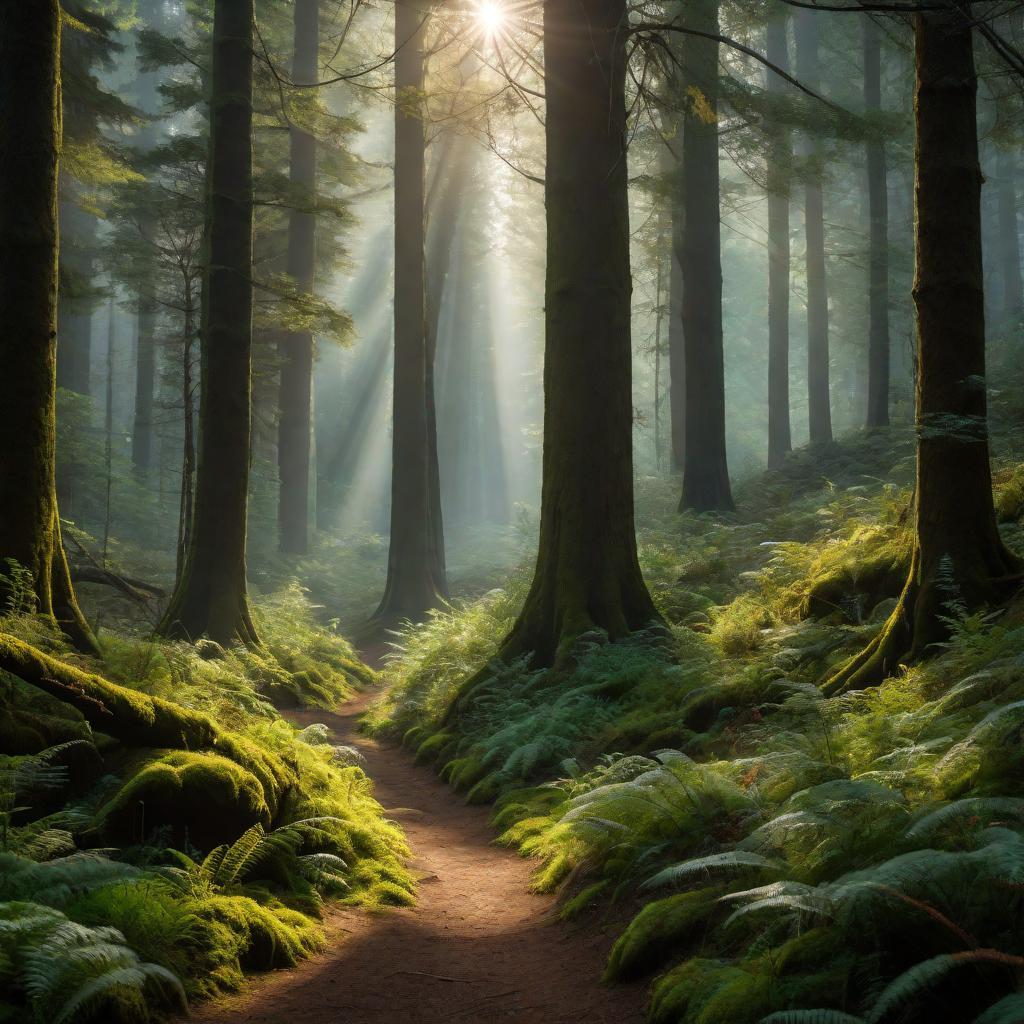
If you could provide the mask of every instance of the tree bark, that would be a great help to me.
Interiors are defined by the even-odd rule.
[[[447,595],[437,455],[436,413],[433,392],[433,359],[435,346],[427,331],[425,284],[425,130],[418,108],[424,85],[423,47],[426,12],[414,2],[395,5],[395,76],[396,98],[395,131],[395,304],[392,494],[388,575],[384,595],[371,621],[382,626],[405,619],[420,620]]]
[[[158,632],[192,640],[204,635],[219,643],[259,643],[248,605],[245,555],[251,427],[252,295],[252,74],[253,0],[217,0],[214,12],[206,237],[208,252],[204,291],[198,456],[191,537],[181,573]]]
[[[58,168],[61,143],[60,10],[57,0],[12,5],[5,13],[0,38],[0,196],[0,246],[6,258],[0,278],[0,366],[0,397],[4,410],[0,430],[0,558],[15,561],[30,574],[38,612],[54,619],[79,648],[95,652],[95,642],[76,602],[61,537],[55,478],[56,311],[58,278]],[[4,588],[12,598],[10,576]]]
[[[669,310],[668,349],[670,426],[673,466],[681,470],[684,464],[686,441],[686,394],[685,339],[683,328],[683,278],[678,253],[681,249],[683,233],[683,218],[681,210],[673,203],[671,272],[669,282]],[[676,176],[681,178],[679,171]]]
[[[155,330],[157,314],[151,291],[147,286],[142,285],[137,298],[137,357],[134,418],[132,438],[132,460],[134,469],[142,474],[148,473],[153,467],[153,415],[156,369]]]
[[[909,578],[895,611],[872,645],[841,668],[824,686],[828,693],[879,681],[905,661],[917,659],[949,634],[948,619],[997,603],[1015,582],[1021,565],[1002,543],[994,514],[988,444],[981,225],[981,173],[978,155],[976,112],[977,79],[972,46],[971,3],[957,2],[948,12],[915,14],[916,84],[916,270],[914,287],[918,349],[915,544]]]
[[[888,192],[885,141],[877,128],[872,127],[866,148],[869,210],[869,330],[867,428],[886,427],[889,422],[890,348],[889,321],[889,293]],[[880,30],[871,17],[863,17],[864,94],[866,111],[870,114],[881,110],[881,89]]]
[[[312,378],[314,358],[314,339],[311,331],[289,332],[280,345],[282,360],[280,375],[278,446],[279,487],[279,547],[284,554],[305,555],[309,545],[312,413]],[[314,287],[316,255],[315,216],[310,209],[293,208],[289,214],[287,261],[287,273],[301,291],[311,293]],[[309,84],[317,82],[319,42],[319,0],[296,0],[294,14],[294,50],[292,76],[296,83]],[[290,130],[290,180],[304,204],[313,202],[317,186],[316,168],[317,144],[314,136],[293,125]]]
[[[59,243],[58,334],[57,386],[88,397],[91,393],[92,305],[84,295],[76,293],[91,283],[95,271],[92,256],[96,233],[96,219],[76,205],[75,186],[65,178],[59,180],[64,197],[59,205],[60,238]]]
[[[772,125],[767,154],[769,291],[768,304],[768,469],[778,469],[792,450],[790,403],[790,272],[791,254],[790,231],[790,179],[792,172],[792,154],[790,132],[783,127]],[[766,58],[784,71],[789,68],[788,16],[783,14],[772,19],[767,25]],[[769,70],[766,75],[766,89],[773,96],[779,96],[785,87],[783,79]]]
[[[808,353],[807,362],[809,433],[812,445],[832,441],[830,396],[829,314],[826,271],[822,183],[820,167],[820,147],[805,132],[801,144],[801,154],[807,162],[807,182],[805,186],[805,213]],[[807,9],[799,9],[795,17],[797,61],[797,77],[807,87],[817,90],[819,85],[818,13]]]
[[[1016,153],[1003,147],[998,147],[997,152],[997,164],[996,173],[998,181],[999,235],[1000,262],[1003,291],[1002,315],[1005,322],[1012,323],[1019,319],[1024,308],[1024,288],[1022,282],[1016,183]]]
[[[718,42],[703,36],[685,35],[681,46],[686,108],[683,132],[684,229],[682,250],[679,254],[683,281],[683,306],[682,310],[686,374],[686,429],[681,510],[717,511],[734,509],[727,466],[722,298],[719,147],[717,115],[718,101]],[[719,0],[690,0],[685,6],[686,27],[717,36]]]
[[[600,631],[614,641],[660,620],[640,573],[634,533],[630,314],[632,289],[629,256],[625,91],[627,19],[626,0],[548,0],[544,7],[547,167],[545,178],[547,233],[544,454],[539,552],[532,586],[521,614],[500,652],[505,659],[531,653],[536,666],[560,666],[571,662],[580,636]]]

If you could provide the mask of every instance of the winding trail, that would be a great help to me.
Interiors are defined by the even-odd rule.
[[[613,936],[592,920],[577,926],[553,920],[553,898],[528,891],[533,864],[494,844],[487,808],[470,807],[427,769],[416,766],[405,750],[368,739],[357,732],[357,717],[377,694],[361,696],[336,715],[313,710],[288,716],[300,726],[322,721],[333,730],[337,742],[356,745],[365,755],[377,798],[407,832],[420,885],[418,905],[374,914],[348,909],[332,910],[327,919],[328,949],[296,968],[254,978],[240,995],[197,1008],[191,1019],[202,1024],[484,1024],[493,1020],[513,1024],[641,1024],[643,986],[604,988],[597,983]]]

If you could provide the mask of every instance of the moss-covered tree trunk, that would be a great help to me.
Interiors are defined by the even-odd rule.
[[[867,428],[883,427],[889,425],[889,395],[890,375],[888,197],[885,139],[877,128],[872,128],[866,147],[869,218],[869,327]],[[870,114],[881,111],[881,31],[872,18],[864,17],[863,23],[864,96],[866,111]]]
[[[1016,153],[1003,145],[997,148],[996,174],[997,178],[999,219],[999,259],[1003,290],[1002,314],[1005,321],[1013,322],[1019,319],[1024,308],[1024,286],[1022,282],[1016,177]]]
[[[251,423],[252,268],[252,78],[253,0],[219,0],[215,3],[211,86],[206,239],[209,253],[205,277],[201,367],[198,454],[192,527],[184,565],[159,630],[164,635],[195,639],[205,635],[221,644],[258,642],[248,605],[245,556]]]
[[[801,139],[801,154],[806,161],[805,214],[807,313],[807,366],[809,437],[813,445],[832,441],[830,390],[829,316],[825,248],[824,209],[820,162],[820,148],[806,131]],[[820,14],[812,10],[798,9],[795,19],[796,33],[797,75],[802,84],[817,90],[820,76],[818,31]]]
[[[686,429],[681,508],[700,512],[734,508],[727,465],[722,298],[718,109],[718,42],[707,37],[686,34],[683,38],[681,53],[685,109],[682,144],[685,218],[682,250],[679,254],[683,280],[682,313],[686,368]],[[709,35],[718,35],[718,0],[689,0],[684,6],[684,26]]]
[[[0,30],[0,219],[0,250],[6,256],[0,278],[0,403],[5,411],[0,419],[0,559],[15,560],[30,574],[38,611],[55,619],[67,635],[82,649],[95,650],[95,642],[76,602],[62,543],[55,479],[56,310],[58,279],[58,169],[61,144],[60,51],[60,10],[57,0],[36,0],[5,9]]]
[[[768,468],[779,468],[792,448],[790,402],[790,281],[791,259],[790,224],[790,177],[792,173],[792,154],[790,133],[784,126],[771,125],[767,151],[768,231]],[[789,69],[788,16],[784,13],[769,20],[766,32],[766,58],[782,71]],[[771,71],[766,71],[766,89],[773,98],[782,94],[785,81]]]
[[[827,693],[879,681],[906,661],[916,659],[948,634],[947,618],[997,603],[1016,580],[1020,563],[1002,544],[994,515],[987,426],[984,301],[981,234],[981,174],[978,155],[976,104],[977,81],[972,45],[971,4],[958,3],[948,12],[915,15],[916,65],[916,266],[914,297],[917,313],[917,459],[915,545],[909,577],[897,608],[874,642],[825,683]]]
[[[426,4],[404,3],[395,5],[395,77],[396,99],[395,128],[395,234],[394,369],[391,520],[388,571],[385,593],[373,617],[374,624],[385,625],[405,619],[421,620],[447,594],[437,459],[436,413],[433,392],[434,345],[427,331],[425,265],[425,135],[419,108],[424,84],[424,43]]]
[[[532,652],[536,665],[548,666],[569,661],[577,638],[599,629],[615,640],[659,620],[639,570],[634,533],[630,316],[632,287],[630,270],[624,87],[626,67],[627,10],[625,0],[549,0],[544,6],[547,159],[546,182],[547,241],[544,446],[539,551],[532,586],[519,618],[501,650],[506,658]]]
[[[280,346],[282,359],[280,374],[278,448],[279,486],[279,545],[282,553],[304,555],[309,547],[312,414],[312,378],[314,358],[314,339],[310,330],[287,333]],[[313,135],[293,125],[290,130],[290,180],[300,205],[289,212],[287,273],[302,292],[313,292],[316,256],[315,217],[311,209],[316,190],[317,143]],[[296,83],[309,84],[317,82],[319,41],[319,0],[296,0],[294,8],[294,45],[292,77]]]

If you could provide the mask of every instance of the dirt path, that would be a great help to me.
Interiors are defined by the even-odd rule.
[[[326,722],[340,741],[358,746],[366,756],[378,799],[405,828],[414,854],[413,867],[422,878],[417,906],[374,915],[349,910],[333,911],[328,921],[328,951],[294,969],[256,978],[241,995],[197,1010],[192,1019],[202,1024],[256,1022],[283,1024],[479,1024],[496,1020],[513,1024],[640,1024],[643,987],[603,988],[597,982],[612,938],[593,925],[573,926],[551,921],[552,899],[528,892],[531,863],[494,844],[487,809],[469,807],[427,769],[416,767],[405,750],[379,744],[356,733],[356,718],[374,696],[366,696],[346,707],[341,715],[310,711],[295,716],[296,723]]]

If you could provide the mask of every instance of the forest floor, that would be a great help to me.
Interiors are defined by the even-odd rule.
[[[196,1008],[190,1019],[198,1024],[258,1022],[289,1024],[325,1024],[343,1019],[358,1024],[472,1024],[484,1021],[512,1021],[516,1024],[627,1024],[643,1020],[644,985],[603,988],[596,984],[618,928],[561,923],[554,918],[555,897],[530,892],[530,876],[536,864],[494,844],[489,808],[471,807],[427,767],[416,766],[407,750],[360,736],[357,718],[380,694],[371,691],[332,715],[315,709],[288,715],[297,724],[327,723],[337,742],[356,746],[365,756],[377,799],[404,828],[415,857],[410,866],[421,884],[417,906],[370,914],[360,910],[334,909],[327,915],[327,950],[292,969],[251,979],[241,994]]]

